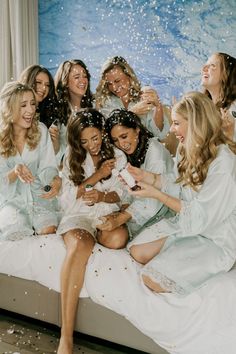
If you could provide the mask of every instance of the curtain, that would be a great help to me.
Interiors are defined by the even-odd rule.
[[[38,64],[38,0],[0,0],[0,27],[1,31],[0,34],[1,38],[0,45],[0,90],[4,83],[11,80],[17,80],[22,70],[32,64]]]

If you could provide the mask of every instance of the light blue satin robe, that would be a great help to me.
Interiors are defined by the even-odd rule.
[[[158,217],[165,214],[168,210],[162,203],[155,199],[150,198],[128,197],[127,195],[127,202],[131,205],[125,210],[132,215],[132,219],[128,223],[128,225],[131,237],[134,237],[143,225],[147,222],[155,215]],[[173,171],[174,162],[169,152],[158,140],[158,138],[154,137],[149,140],[149,146],[146,153],[145,159],[143,163],[140,167],[143,169],[157,174],[170,173]]]
[[[34,150],[30,150],[26,144],[21,155],[18,153],[14,156],[7,158],[0,156],[0,240],[14,240],[33,235],[34,231],[37,232],[43,228],[49,226],[57,225],[56,202],[55,198],[52,200],[46,200],[39,197],[44,193],[43,187],[50,184],[55,176],[58,175],[56,160],[50,136],[46,127],[43,123],[39,123],[41,134],[40,142]],[[9,184],[8,177],[8,173],[13,170],[16,164],[25,164],[30,170],[35,178],[31,184],[23,183],[17,178],[15,182]]]
[[[167,240],[160,253],[142,268],[141,273],[150,277],[168,291],[183,294],[187,294],[197,288],[206,284],[209,279],[217,274],[229,271],[236,260],[236,156],[224,145],[220,145],[217,158],[210,164],[207,176],[202,186],[196,191],[188,187],[184,187],[173,183],[173,177],[162,176],[162,191],[175,196],[177,188],[181,201],[181,210],[174,218],[164,219],[141,232],[128,246],[129,250],[132,245],[151,242],[167,236]]]

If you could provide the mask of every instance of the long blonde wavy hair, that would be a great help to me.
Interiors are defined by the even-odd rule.
[[[130,100],[136,102],[139,98],[141,89],[141,85],[134,71],[123,57],[119,56],[114,56],[116,57],[108,58],[105,62],[102,67],[101,72],[101,77],[97,87],[95,96],[96,102],[96,108],[99,109],[103,107],[108,97],[114,95],[110,91],[105,77],[108,72],[114,68],[117,67],[121,68],[125,75],[130,78],[130,89],[129,87]]]
[[[187,134],[184,145],[180,143],[179,145],[178,152],[180,156],[180,160],[178,163],[179,178],[175,181],[184,185],[188,185],[196,191],[198,186],[202,185],[206,178],[210,164],[217,157],[219,144],[227,144],[231,150],[236,154],[236,144],[224,135],[222,129],[222,122],[220,114],[211,99],[204,94],[199,92],[191,92],[184,95],[182,99],[174,105],[173,112],[177,113],[188,122]]]
[[[15,119],[19,116],[21,108],[21,103],[24,92],[32,92],[34,99],[35,97],[34,91],[27,85],[22,84],[16,81],[6,83],[0,93],[0,152],[1,156],[7,158],[11,156],[15,156],[17,154],[17,150],[14,139],[14,130],[13,128]],[[30,150],[34,150],[37,146],[40,140],[41,134],[39,128],[38,120],[35,115],[31,126],[27,131],[26,142]]]

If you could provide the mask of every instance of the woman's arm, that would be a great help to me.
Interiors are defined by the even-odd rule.
[[[229,139],[233,140],[234,136],[235,126],[236,119],[231,115],[230,111],[225,109],[221,109],[222,127],[222,129],[224,133]]]
[[[159,189],[161,189],[161,175],[135,167],[130,164],[128,164],[127,167],[127,169],[131,174],[137,182],[144,182],[155,187]]]
[[[103,223],[96,226],[99,230],[104,231],[111,231],[118,227],[127,223],[132,217],[132,215],[125,211],[119,211],[121,212],[116,212],[105,216],[101,218],[103,221]]]
[[[163,192],[158,189],[154,186],[143,182],[139,182],[138,184],[141,188],[140,190],[132,191],[130,189],[130,194],[138,197],[149,198],[153,198],[158,200],[169,208],[178,213],[180,212],[181,208],[181,200]]]
[[[100,181],[105,178],[106,178],[111,175],[112,171],[112,170],[115,166],[115,157],[114,159],[110,159],[103,162],[99,169],[92,174],[91,176],[86,179],[78,186],[77,191],[77,199],[81,197],[84,194],[86,185],[89,184],[93,186]]]
[[[14,183],[18,177],[22,183],[32,183],[34,180],[35,179],[30,170],[26,165],[20,164],[15,165],[15,168],[8,173],[8,179],[10,183]]]
[[[141,99],[154,106],[155,110],[154,116],[154,120],[156,124],[160,131],[162,131],[164,126],[164,119],[163,108],[159,97],[156,91],[155,90],[150,88],[151,89],[144,90],[141,96]]]
[[[103,202],[106,203],[117,203],[120,201],[120,197],[118,195],[115,191],[107,192],[103,192],[96,189],[93,189],[93,190],[86,192],[84,192],[83,196],[83,200],[94,204],[97,203]]]

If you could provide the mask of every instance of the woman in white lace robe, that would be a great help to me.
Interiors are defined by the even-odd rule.
[[[68,131],[68,146],[63,164],[62,177],[62,193],[60,198],[63,214],[58,229],[58,233],[63,236],[66,247],[66,254],[61,273],[61,289],[62,321],[61,338],[57,354],[71,354],[73,345],[73,330],[79,295],[83,284],[84,276],[88,259],[91,254],[96,241],[106,247],[113,249],[124,248],[128,240],[128,232],[126,226],[115,227],[110,231],[98,231],[97,226],[103,216],[112,213],[116,217],[115,212],[119,211],[122,201],[123,187],[113,169],[123,169],[127,162],[125,155],[110,144],[104,130],[104,118],[101,113],[93,109],[85,109],[69,119],[67,127]],[[93,185],[93,190],[86,191],[86,184]]]

